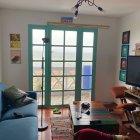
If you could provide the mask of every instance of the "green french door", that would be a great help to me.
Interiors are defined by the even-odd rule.
[[[36,26],[30,25],[29,28],[29,77],[30,89],[35,90],[38,94],[38,103],[39,105],[40,93],[40,88],[39,84],[41,80],[41,74],[38,70],[41,62],[41,58],[38,58],[39,54],[42,51],[40,46],[43,46],[41,43],[43,37],[50,37],[50,42],[45,45],[45,54],[44,52],[45,59],[44,63],[45,67],[44,86],[44,105],[48,106],[52,105],[61,105],[70,104],[74,101],[81,101],[79,100],[85,101],[94,100],[95,92],[95,83],[96,61],[97,37],[97,29],[93,28],[75,27],[68,27],[48,25],[49,26]],[[37,38],[38,35],[38,40],[40,40],[39,44],[33,43]]]

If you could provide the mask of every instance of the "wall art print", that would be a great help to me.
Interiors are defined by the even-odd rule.
[[[12,33],[14,34],[10,34],[10,47],[13,48],[21,48],[20,35],[21,34]]]
[[[127,57],[129,53],[129,45],[122,45],[121,52],[121,57]]]
[[[130,38],[130,31],[125,31],[124,33],[123,31],[122,38],[122,44],[129,44]]]
[[[11,50],[10,52],[10,56],[11,64],[21,64],[21,51],[19,50]]]
[[[126,71],[124,70],[120,70],[119,80],[125,82],[126,82]]]
[[[127,58],[121,58],[120,69],[122,70],[126,70],[127,64]]]

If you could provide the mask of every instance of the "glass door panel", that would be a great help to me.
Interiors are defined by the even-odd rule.
[[[51,89],[52,93],[51,91],[51,100],[53,100],[56,98],[53,96],[57,95],[58,92],[60,96],[56,99],[59,101],[60,99],[60,103],[58,104],[65,104],[66,102],[64,101],[65,95],[65,93],[67,97],[72,95],[72,99],[71,103],[73,102],[73,98],[74,98],[73,94],[70,93],[75,91],[75,77],[76,59],[76,50],[77,36],[77,32],[75,31],[63,30],[59,30],[59,29],[57,30],[51,30],[51,36],[52,40],[51,45],[52,43],[51,50]],[[57,103],[55,101],[54,103],[50,105],[57,105]],[[55,93],[54,95],[54,91],[55,89]]]
[[[64,45],[64,31],[62,30],[52,30],[52,34],[51,38],[52,40],[51,41],[52,45]]]
[[[59,105],[72,104],[76,99],[76,101],[80,100],[85,101],[94,100],[95,77],[96,61],[97,30],[92,28],[76,27],[69,27],[53,26],[49,25],[48,32],[46,26],[36,26],[36,28],[32,28],[31,31],[29,41],[30,41],[29,46],[29,64],[30,72],[29,70],[30,79],[29,83],[30,87],[32,86],[31,90],[37,91],[37,99],[38,105],[41,105],[41,97],[42,75],[42,55],[45,58],[44,63],[45,71],[44,69],[43,87],[44,99],[43,104],[47,106],[54,105]],[[45,35],[50,38],[50,42],[45,48],[42,39],[46,37]],[[45,51],[43,53],[43,46]]]
[[[75,76],[76,62],[65,62],[65,73],[63,73],[67,76]]]
[[[76,47],[65,47],[65,60],[70,61],[76,61]]]
[[[93,84],[92,78],[93,80],[92,66],[93,68],[93,58],[94,42],[94,32],[83,32],[83,39],[82,54],[82,71],[81,90],[82,88],[81,95],[81,100],[83,101],[87,100],[91,100],[92,82]]]
[[[77,31],[65,31],[65,45],[68,46],[68,45],[71,46],[76,46],[77,42]]]
[[[37,92],[37,99],[38,105],[41,105],[42,104],[41,101],[41,95],[42,91],[41,93],[42,81],[42,59],[43,55],[45,58],[45,50],[43,53],[43,49],[44,45],[42,39],[43,38],[45,37],[45,29],[32,29],[32,56],[31,54],[32,58],[32,64],[29,65],[32,65],[32,76],[33,74],[32,80],[33,84],[32,82],[32,89]],[[45,96],[45,79],[44,77],[43,80],[43,89],[44,89],[43,93]],[[43,103],[44,105],[45,103],[45,99],[44,97]],[[45,59],[44,61],[44,69],[45,67]],[[45,78],[45,70],[44,72],[44,76]]]
[[[83,32],[83,46],[89,46],[93,47],[94,41],[94,33],[92,32]]]
[[[51,94],[51,105],[62,105],[62,91],[56,91],[58,92],[52,91]]]
[[[75,91],[65,91],[64,94],[64,104],[72,104],[75,99]]]
[[[85,61],[92,61],[93,59],[93,48],[85,47],[83,47],[83,51],[82,60]]]

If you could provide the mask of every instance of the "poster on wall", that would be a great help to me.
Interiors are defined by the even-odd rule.
[[[122,38],[122,44],[129,44],[130,36],[130,31],[125,31],[124,33],[123,31]]]
[[[125,82],[126,80],[126,71],[122,70],[120,70],[119,80]]]
[[[21,51],[19,50],[11,50],[10,52],[10,56],[11,64],[21,64]]]
[[[121,52],[121,57],[127,57],[129,53],[129,45],[122,45]]]
[[[120,67],[121,70],[126,70],[127,64],[127,58],[121,58],[121,62]]]
[[[21,34],[12,33],[14,34],[10,34],[10,47],[13,48],[21,48],[20,35]]]

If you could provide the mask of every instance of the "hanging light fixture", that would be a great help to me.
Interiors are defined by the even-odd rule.
[[[96,5],[94,1],[95,0],[78,0],[77,4],[71,9],[75,12],[74,14],[74,18],[77,18],[78,14],[78,8],[84,3],[82,2],[88,3],[89,6],[95,6],[100,12],[104,12],[103,8],[99,6]]]

